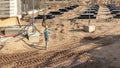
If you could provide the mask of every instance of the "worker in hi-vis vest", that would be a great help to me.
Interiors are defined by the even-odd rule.
[[[45,26],[44,35],[45,39],[46,49],[48,48],[48,44],[50,33],[50,28],[49,30],[47,25]]]

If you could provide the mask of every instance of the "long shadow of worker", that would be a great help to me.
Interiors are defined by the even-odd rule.
[[[30,47],[40,50],[43,50],[47,49],[43,46],[39,46],[39,44],[30,44],[26,42],[26,41],[22,39],[23,42]]]
[[[27,45],[32,48],[34,48],[40,50],[44,50],[47,49],[43,46],[38,46],[41,45],[37,43],[33,44],[30,44],[24,40],[24,38],[28,39],[28,35],[22,35],[23,37],[15,41],[17,42],[21,40],[22,41]]]

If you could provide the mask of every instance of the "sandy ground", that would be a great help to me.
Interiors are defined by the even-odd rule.
[[[85,25],[88,25],[88,20],[79,20],[73,21],[79,24],[79,28],[73,29],[73,25],[71,21],[68,19],[72,19],[78,16],[79,16],[80,13],[84,11],[85,7],[81,7],[81,6],[77,8],[76,9],[63,14],[63,15],[57,17],[51,20],[47,20],[47,22],[50,28],[51,32],[49,43],[49,47],[46,51],[45,49],[44,36],[43,34],[40,35],[40,41],[37,45],[33,45],[28,39],[24,38],[21,36],[19,36],[15,38],[13,38],[7,41],[4,46],[0,49],[0,53],[2,54],[6,54],[19,53],[28,51],[39,50],[40,53],[44,53],[43,54],[48,52],[60,50],[70,48],[66,46],[64,46],[64,44],[68,44],[72,42],[75,42],[75,40],[80,40],[82,44],[84,42],[89,42],[85,45],[93,45],[89,43],[93,43],[94,45],[94,40],[84,40],[85,37],[93,36],[102,38],[100,40],[104,39],[108,39],[111,41],[102,41],[105,42],[112,42],[112,41],[114,42],[110,44],[106,44],[106,46],[100,47],[89,52],[87,53],[90,54],[92,56],[99,58],[105,58],[101,60],[108,60],[111,67],[112,68],[120,68],[120,44],[119,46],[120,42],[120,26],[119,28],[120,23],[113,19],[110,21],[109,22],[107,21],[106,20],[107,17],[111,17],[111,15],[109,16],[104,15],[103,16],[104,12],[105,11],[101,11],[106,8],[104,7],[100,7],[99,13],[100,11],[101,13],[98,14],[99,17],[95,20],[91,20],[91,25],[95,25],[96,27],[96,31],[92,33],[85,32],[83,29],[84,24]],[[41,21],[43,20],[36,20],[35,25],[42,33],[45,28],[41,27]],[[61,24],[61,23],[65,26],[63,27],[59,26],[59,27],[57,26]],[[28,23],[29,22],[23,21],[21,22],[24,24]],[[84,66],[83,64],[83,68],[89,68]],[[97,67],[89,67],[92,68],[99,68]],[[111,68],[109,67],[102,67],[105,68]],[[91,64],[89,65],[88,63],[88,66],[91,66]],[[62,34],[61,31],[61,30],[63,30]],[[29,15],[28,17],[25,18],[29,18]],[[90,62],[92,60],[91,58]],[[107,8],[106,11],[108,10]],[[114,40],[115,38],[115,42]],[[97,41],[96,39],[95,41]]]

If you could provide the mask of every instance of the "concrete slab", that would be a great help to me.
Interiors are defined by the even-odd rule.
[[[86,26],[85,24],[84,29],[86,32],[94,32],[95,30],[95,25],[88,25]]]
[[[22,28],[6,28],[5,31],[5,35],[11,35],[18,34]]]
[[[28,33],[28,38],[30,42],[34,43],[38,43],[40,40],[40,33],[39,32],[35,32],[33,33]]]

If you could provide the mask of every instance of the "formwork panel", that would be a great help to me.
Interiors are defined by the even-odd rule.
[[[13,16],[18,16],[17,11],[18,7],[17,6],[17,0],[1,0],[0,3],[0,18],[12,17]]]

